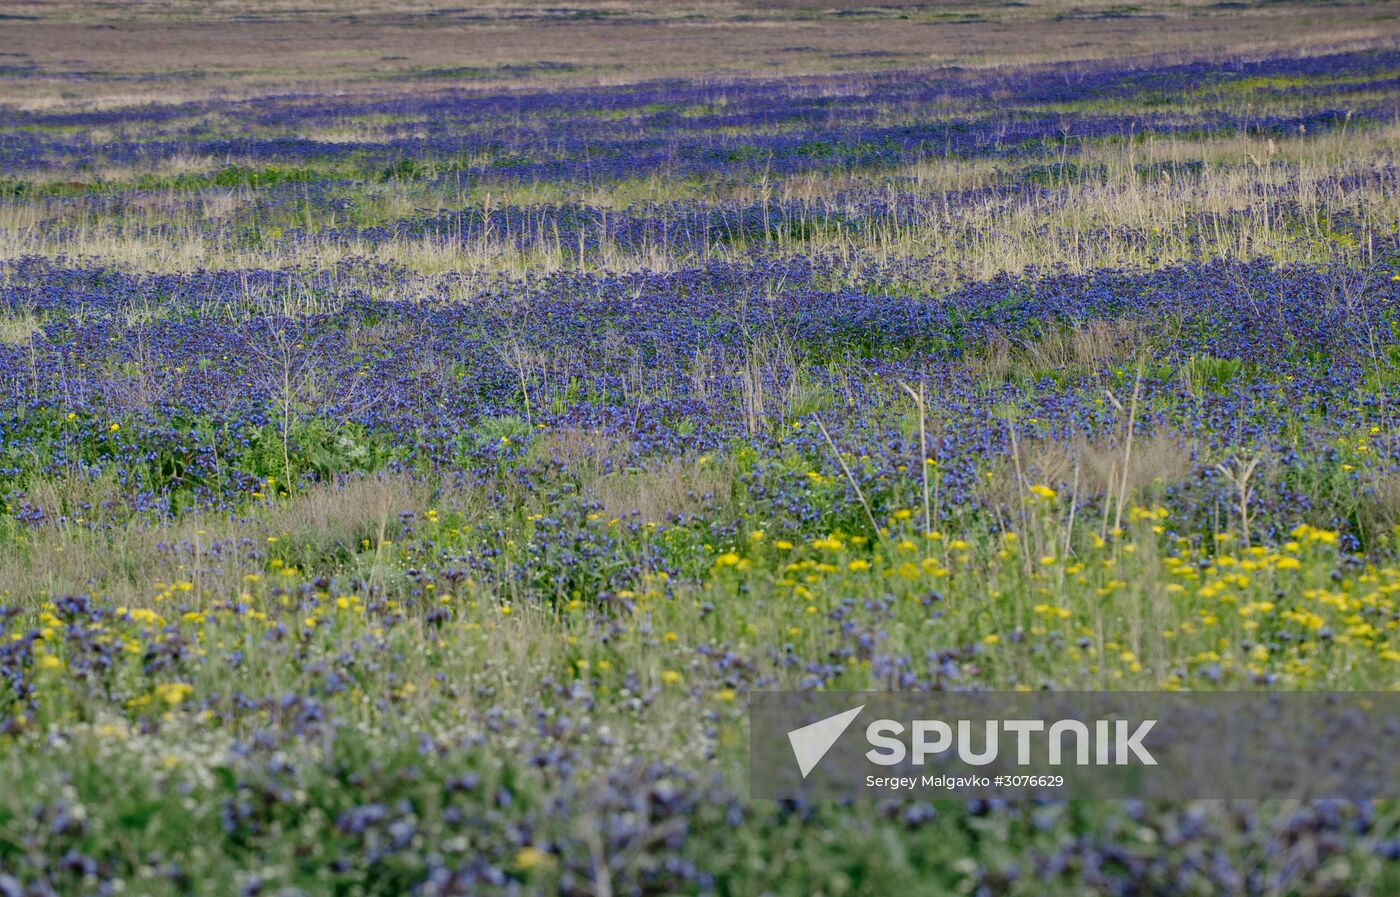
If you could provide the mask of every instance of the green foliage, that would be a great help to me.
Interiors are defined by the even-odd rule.
[[[1180,366],[1180,374],[1190,393],[1196,395],[1207,393],[1226,394],[1235,382],[1240,379],[1245,369],[1245,364],[1240,358],[1219,358],[1207,355],[1195,355]]]

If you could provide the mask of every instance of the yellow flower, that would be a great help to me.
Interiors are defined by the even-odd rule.
[[[106,739],[127,737],[128,733],[127,729],[124,723],[104,723],[96,727],[95,732],[99,738]]]
[[[864,571],[870,568],[869,562],[863,559],[858,559],[850,561],[848,565],[849,570],[856,572]]]
[[[521,871],[530,871],[534,869],[554,865],[554,858],[544,851],[532,846],[526,846],[517,851],[514,858],[514,866]]]
[[[177,706],[185,700],[194,690],[192,686],[186,683],[176,682],[172,683],[161,683],[153,689],[155,697],[171,707]]]
[[[947,569],[942,567],[937,561],[931,558],[925,558],[921,564],[923,571],[939,578],[946,576],[948,573]]]
[[[1039,498],[1047,501],[1053,499],[1057,496],[1057,492],[1052,488],[1046,485],[1040,484],[1036,484],[1029,487],[1031,493]]]
[[[146,608],[133,608],[129,610],[120,606],[117,610],[117,615],[125,614],[132,621],[158,627],[164,626],[166,622],[162,616]]]
[[[660,676],[662,683],[668,685],[678,685],[683,681],[683,677],[679,672],[672,670],[662,671]]]

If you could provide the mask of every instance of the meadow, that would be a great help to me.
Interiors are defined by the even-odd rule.
[[[205,13],[165,5],[6,4],[0,74],[0,797],[0,895],[248,895],[1370,895],[1400,892],[1400,807],[1388,802],[749,801],[746,697],[752,690],[1396,690],[1400,682],[1400,5],[1175,4],[1162,13],[1095,3],[755,7],[505,3],[471,16],[410,1],[379,13],[341,5],[215,4]],[[254,67],[198,40],[262,46],[284,24],[298,41],[276,65]],[[164,35],[194,40],[169,59],[117,51]],[[617,64],[607,41],[645,41],[646,53]],[[506,49],[464,59],[447,38]],[[721,54],[718,34],[743,42],[749,56]]]

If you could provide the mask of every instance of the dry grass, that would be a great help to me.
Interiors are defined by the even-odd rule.
[[[1362,500],[1357,515],[1358,528],[1366,535],[1371,535],[1397,532],[1400,522],[1400,474],[1390,471],[1376,472],[1369,488],[1361,491]]]
[[[1027,462],[1027,475],[1037,482],[1073,485],[1077,475],[1082,496],[1105,495],[1125,487],[1130,500],[1142,496],[1154,486],[1181,482],[1193,468],[1192,451],[1189,441],[1179,434],[1168,433],[1136,438],[1132,452],[1125,463],[1125,449],[1117,440],[1080,438],[1067,442],[1055,440],[1033,440],[1022,446]]]
[[[1065,148],[1064,154],[1012,161],[925,160],[899,170],[837,175],[810,174],[766,186],[725,187],[712,197],[814,203],[844,190],[869,189],[876,183],[898,183],[922,201],[923,211],[911,221],[876,216],[853,228],[826,226],[815,206],[802,228],[777,228],[773,248],[780,252],[829,253],[850,259],[854,271],[861,260],[927,259],[933,276],[946,283],[1020,271],[1051,257],[1074,273],[1105,267],[1147,267],[1203,257],[1270,258],[1280,262],[1321,262],[1349,252],[1364,259],[1375,239],[1391,234],[1400,218],[1400,123],[1264,142],[1239,136],[1191,141],[1156,139],[1132,145],[1092,143]],[[466,239],[418,237],[377,242],[307,239],[252,248],[224,243],[199,229],[204,216],[233,214],[253,198],[250,191],[202,191],[194,195],[202,214],[191,212],[191,196],[169,192],[106,220],[84,210],[84,199],[74,198],[39,211],[35,204],[0,204],[0,259],[33,254],[87,258],[134,270],[188,272],[212,268],[306,267],[326,270],[356,258],[397,264],[423,276],[471,272],[522,276],[528,272],[602,268],[613,271],[672,270],[696,261],[692,249],[665,245],[621,246],[603,236],[584,258],[543,219],[523,249],[512,235],[482,233]],[[385,193],[369,220],[390,220],[418,209],[462,208],[463,196],[412,190]],[[959,196],[966,188],[1016,182],[1027,164],[1065,172],[1063,183],[1026,197],[993,194],[971,201]],[[610,210],[660,197],[662,181],[643,178],[590,190],[586,199],[604,215]],[[529,206],[567,200],[559,187],[503,188],[478,202]],[[754,248],[742,241],[709,247],[701,254],[743,260]],[[1335,233],[1328,218],[1348,214],[1359,224],[1360,232]],[[75,225],[61,237],[49,237],[42,224],[58,217]],[[1366,188],[1342,188],[1343,178],[1361,179]],[[1163,173],[1151,179],[1141,176],[1145,165]]]
[[[995,334],[981,353],[968,359],[968,367],[978,376],[997,383],[1017,372],[1035,373],[1045,371],[1094,371],[1131,362],[1142,355],[1151,337],[1142,324],[1129,319],[1092,320],[1071,328],[1053,328],[1034,339],[1013,342],[1001,334]]]
[[[315,485],[277,503],[253,509],[244,519],[209,513],[181,515],[177,520],[132,521],[116,481],[74,473],[61,478],[36,480],[24,491],[28,503],[43,510],[49,519],[0,552],[0,593],[23,599],[70,594],[105,594],[114,605],[148,606],[167,585],[186,581],[194,586],[186,599],[194,604],[235,595],[246,586],[245,575],[266,575],[269,546],[292,558],[291,563],[338,563],[351,570],[358,564],[373,576],[376,554],[363,548],[365,538],[375,546],[395,532],[399,513],[427,508],[438,487],[425,480],[389,474],[344,479],[339,483]],[[455,506],[480,508],[461,489],[449,489]]]
[[[292,88],[383,93],[387,82],[408,77],[421,85],[580,83],[681,75],[801,73],[898,64],[983,65],[1154,54],[1174,56],[1232,55],[1393,43],[1400,28],[1395,2],[1267,3],[1232,9],[1200,0],[1134,10],[1112,0],[1032,0],[1014,5],[982,0],[863,3],[829,0],[769,3],[758,0],[698,0],[680,6],[629,0],[581,0],[571,6],[515,0],[467,9],[433,2],[403,2],[379,6],[353,2],[220,2],[106,3],[1,1],[0,49],[50,75],[76,70],[121,75],[175,75],[153,81],[94,78],[78,89],[68,80],[29,76],[0,78],[0,102],[28,109],[108,108],[145,102],[184,102],[218,96],[259,96]],[[571,64],[574,70],[525,75],[495,68],[543,63]],[[465,66],[481,71],[467,79],[424,79],[424,72]]]
[[[21,313],[0,316],[0,345],[20,346],[29,344],[33,338],[41,329],[41,321],[34,313]]]
[[[677,515],[689,515],[726,506],[731,500],[735,473],[731,459],[687,456],[662,460],[642,466],[632,466],[627,464],[627,447],[602,436],[578,430],[563,430],[539,435],[535,449],[537,454],[561,465],[575,477],[583,493],[602,505],[602,513],[610,518],[623,519],[634,518],[647,523],[665,524]]]
[[[677,516],[688,516],[729,504],[732,496],[733,470],[723,461],[698,462],[692,456],[663,461],[643,468],[627,470],[597,479],[589,491],[603,505],[604,513],[611,518],[625,519],[634,515],[643,522],[661,524],[667,523]]]

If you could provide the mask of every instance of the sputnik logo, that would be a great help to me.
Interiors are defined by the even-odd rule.
[[[865,705],[861,705],[854,708],[823,719],[803,727],[789,731],[787,735],[803,778],[807,777],[850,725],[864,709]]]

